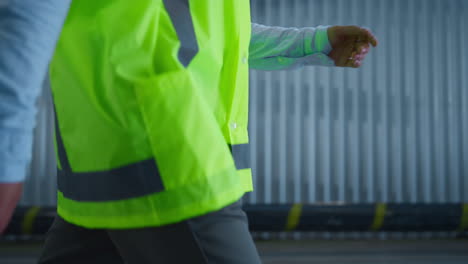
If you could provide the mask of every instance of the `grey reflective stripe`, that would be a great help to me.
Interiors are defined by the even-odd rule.
[[[250,145],[248,144],[243,144],[239,145],[230,145],[230,147],[236,167],[238,170],[250,168]]]
[[[67,155],[65,149],[61,135],[59,128],[57,115],[54,107],[55,127],[55,133],[57,148],[58,155],[60,163],[61,166],[63,170],[71,170],[71,169]]]
[[[180,51],[179,49],[178,57],[181,62],[186,68],[198,52],[199,49],[196,37],[193,23],[189,5],[189,0],[164,0],[164,4],[167,11],[171,19],[181,44]]]
[[[73,172],[70,165],[59,129],[57,117],[55,115],[56,138],[58,154],[62,169],[58,171],[58,190],[62,192],[65,197],[73,200],[95,202],[113,201],[140,197],[146,195],[163,191],[164,187],[158,168],[154,159],[146,160],[117,168],[104,171],[90,172]]]
[[[67,198],[78,201],[92,201],[96,202],[113,201],[139,197],[163,191],[164,188],[154,159],[150,159],[119,168],[100,172],[91,172],[79,173],[63,170],[58,170],[58,188],[63,194]]]

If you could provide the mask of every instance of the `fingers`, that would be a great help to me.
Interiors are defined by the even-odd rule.
[[[358,68],[362,65],[362,60],[355,58],[352,58],[348,59],[348,60],[345,66],[345,67]]]
[[[357,58],[359,55],[358,56],[354,50],[350,55],[347,56],[347,59],[343,66],[344,67],[349,67],[356,68],[358,64],[358,60]]]
[[[364,42],[360,42],[356,44],[355,43],[354,53],[355,51],[357,55],[365,55],[370,51],[370,47],[368,43]]]
[[[362,42],[360,43],[355,44],[352,52],[348,58],[348,60],[346,64],[347,67],[359,68],[364,60],[370,49],[370,47],[368,43]]]
[[[365,57],[369,51],[369,44],[365,43],[360,43],[350,42],[343,45],[342,49],[340,49],[338,53],[334,54],[334,57],[337,58],[336,65],[340,67],[348,67],[357,68],[361,66],[363,61]]]
[[[358,54],[353,57],[354,60],[358,60],[363,61],[365,58],[366,54]]]
[[[361,67],[362,63],[362,61],[357,60],[353,62],[352,66],[349,66],[353,68],[357,68]]]
[[[354,60],[353,56],[357,54],[356,53],[354,49],[354,45],[352,43],[348,43],[350,44],[344,45],[343,49],[340,50],[340,54],[337,54],[338,61],[337,59],[336,65],[342,67],[352,67],[350,66],[354,63],[352,61]]]

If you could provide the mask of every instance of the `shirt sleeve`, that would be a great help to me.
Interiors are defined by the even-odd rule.
[[[310,65],[333,66],[335,65],[333,60],[327,56],[331,52],[332,48],[329,42],[327,31],[330,26],[324,26],[301,28],[293,28],[271,27],[252,23],[252,34],[249,51],[249,64],[251,69],[266,70],[275,70],[292,69]]]
[[[26,170],[31,158],[33,131],[35,125],[36,103],[47,69],[48,63],[52,55],[54,47],[71,1],[67,0],[0,0],[0,183],[10,183],[23,181],[26,175]]]

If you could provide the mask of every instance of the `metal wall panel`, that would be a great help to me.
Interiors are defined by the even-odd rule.
[[[54,145],[54,119],[52,99],[48,81],[46,81],[41,95],[37,103],[38,107],[37,120],[37,125],[35,129],[32,160],[24,187],[23,196],[20,204],[31,206],[35,205],[46,206],[56,206],[56,165]]]
[[[364,66],[360,70],[339,68],[311,67],[295,71],[267,72],[251,71],[251,106],[250,117],[251,153],[256,191],[245,198],[250,203],[323,202],[341,201],[346,202],[468,202],[468,53],[466,47],[468,40],[468,0],[253,0],[252,7],[254,21],[270,25],[291,26],[304,26],[346,24],[364,25],[372,29],[380,39],[380,46],[371,52]],[[53,120],[50,94],[46,91],[40,101],[39,124],[35,135],[34,158],[22,201],[23,205],[55,205],[55,163],[53,151]]]
[[[371,52],[364,66],[360,70],[336,68],[311,67],[297,71],[269,72],[251,71],[251,106],[250,127],[256,192],[249,195],[248,201],[254,203],[313,202],[343,201],[348,202],[468,202],[468,115],[467,52],[465,48],[468,32],[462,27],[468,25],[468,1],[462,0],[289,0],[252,0],[253,20],[257,22],[272,25],[299,27],[317,25],[354,24],[370,27],[380,39],[380,46]]]

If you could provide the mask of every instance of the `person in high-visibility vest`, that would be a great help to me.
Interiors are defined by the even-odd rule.
[[[56,147],[58,166],[58,216],[48,235],[40,263],[260,263],[259,258],[249,233],[246,217],[241,208],[240,200],[244,193],[252,191],[251,172],[248,162],[248,69],[277,70],[312,65],[359,67],[371,45],[378,43],[369,31],[355,26],[345,27],[289,28],[267,27],[251,23],[249,0],[208,1],[170,0],[142,0],[130,3],[124,0],[104,1],[81,0],[73,2],[50,67],[50,76],[56,112]]]

